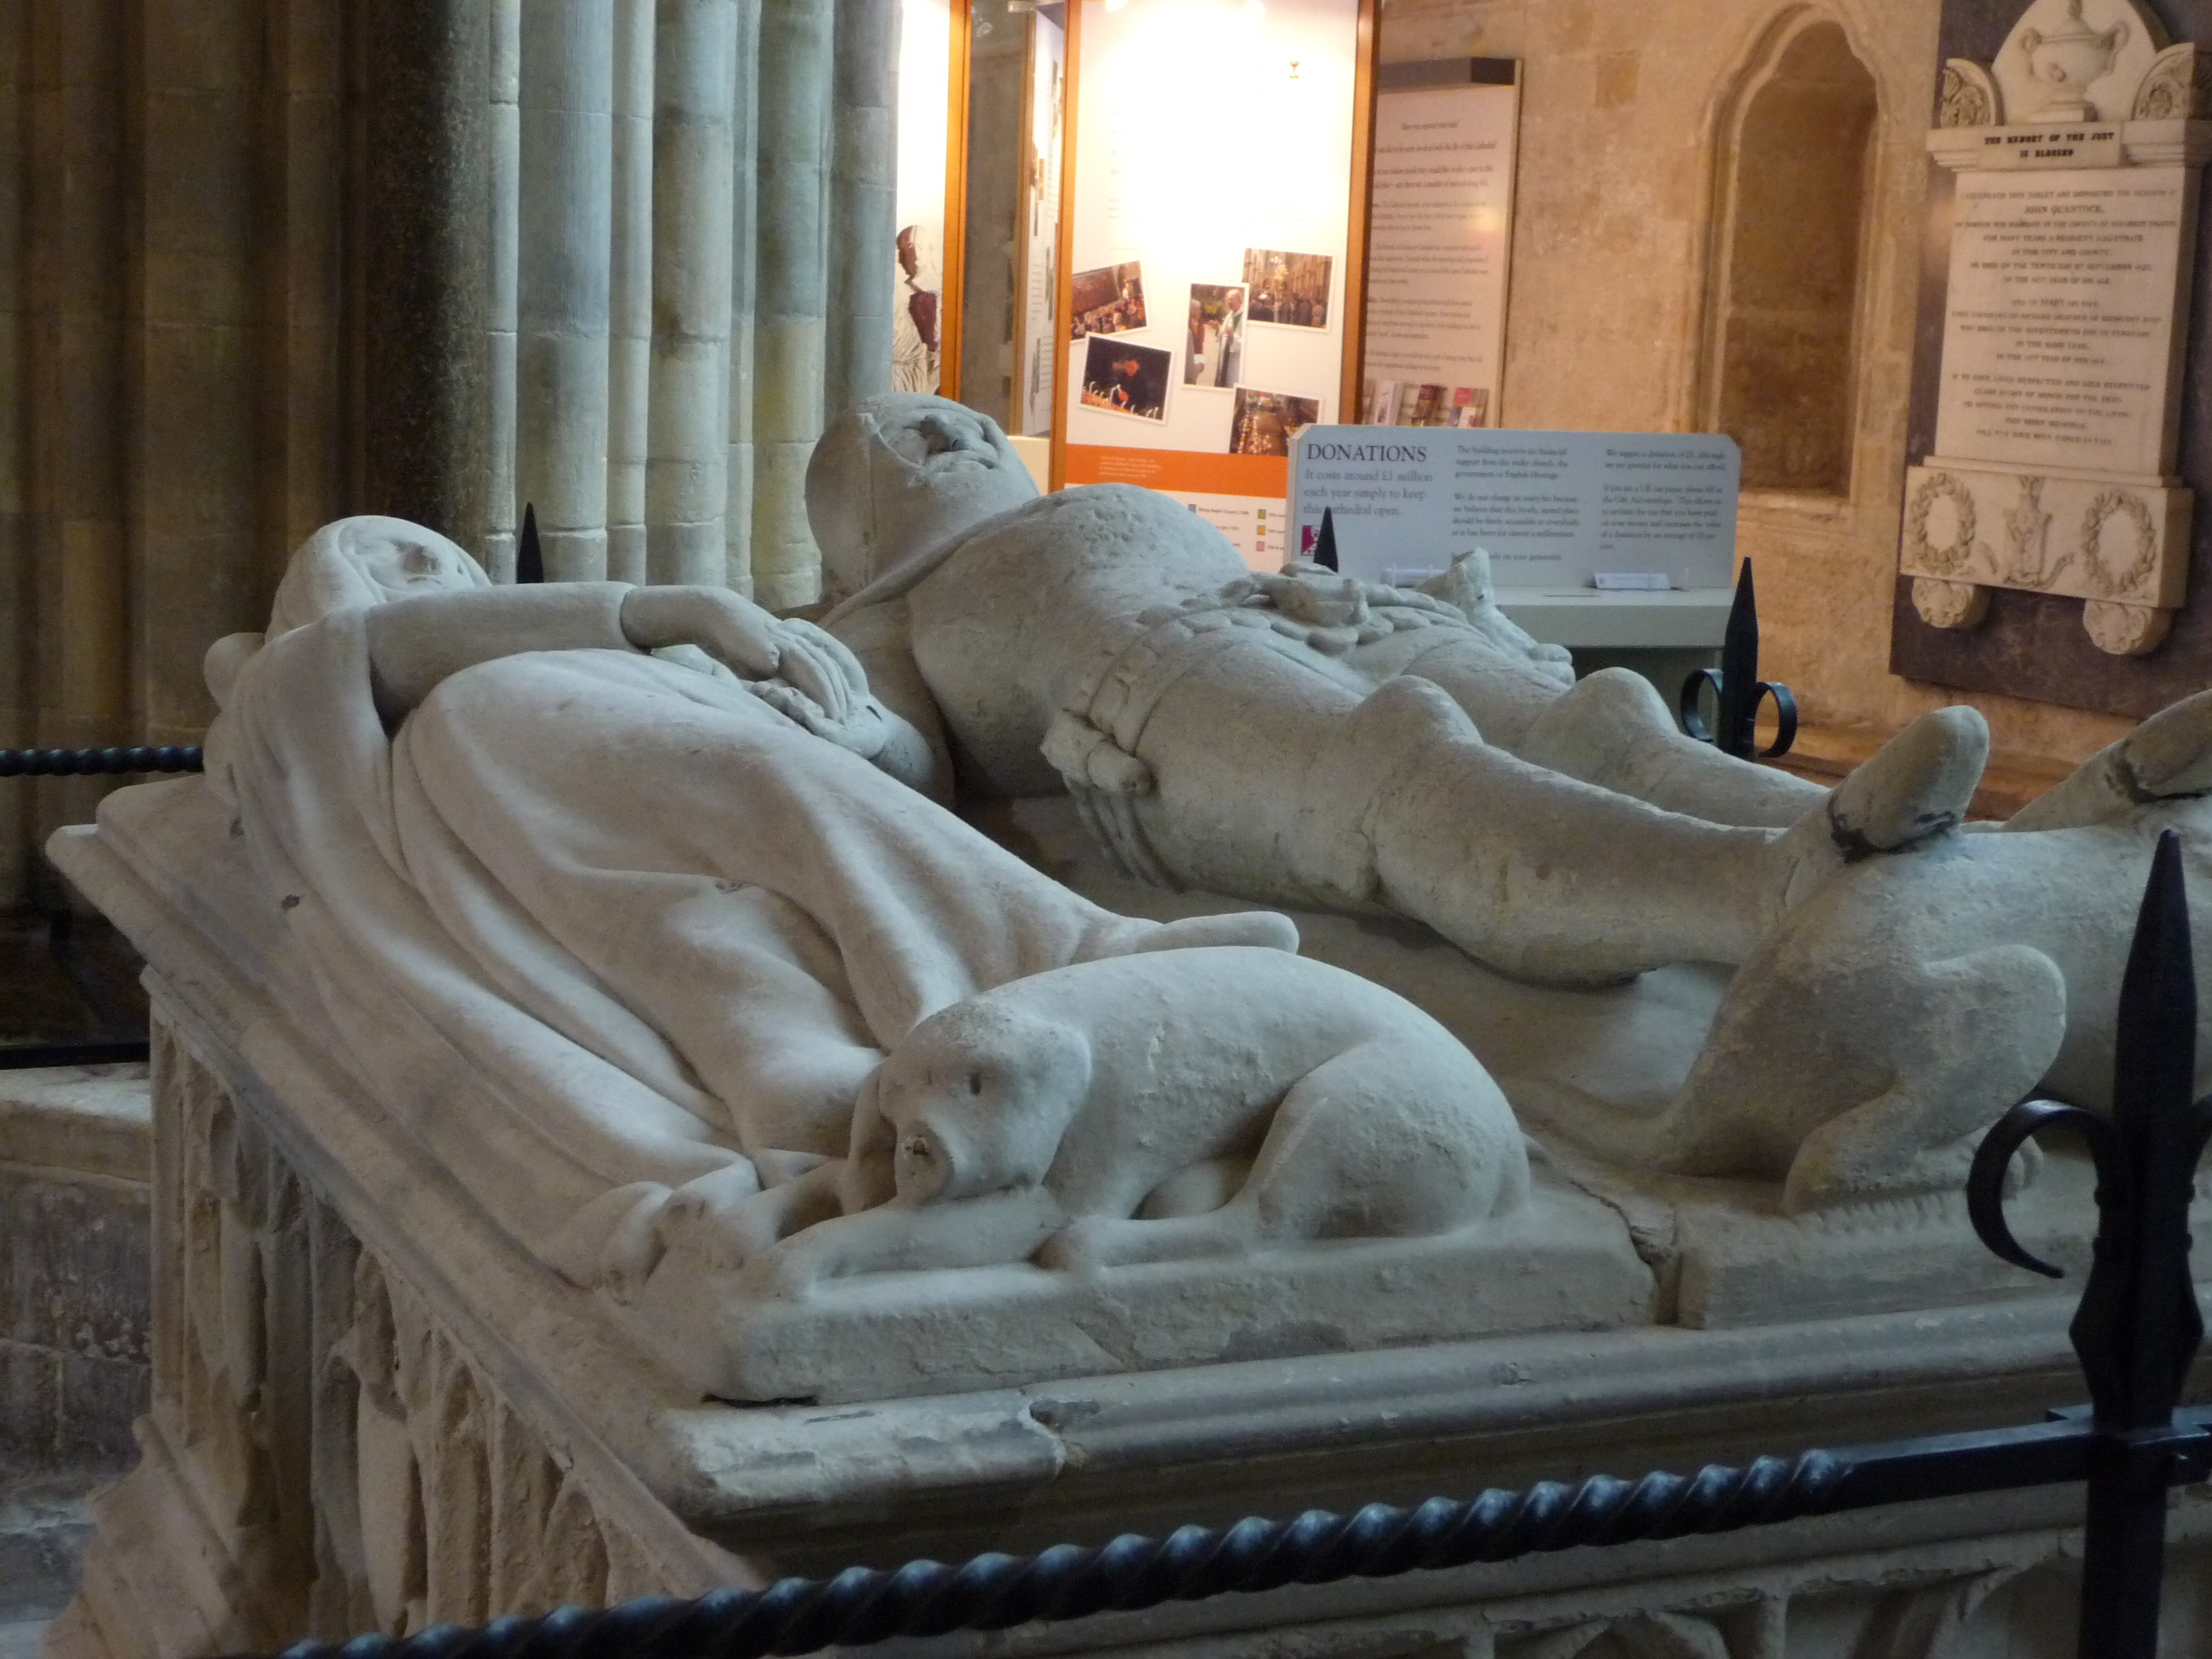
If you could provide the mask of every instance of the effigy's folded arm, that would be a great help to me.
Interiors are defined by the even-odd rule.
[[[366,616],[373,690],[379,714],[392,725],[422,702],[442,680],[478,664],[531,651],[574,648],[636,649],[622,626],[628,585],[610,582],[551,584],[438,591],[373,606]]]

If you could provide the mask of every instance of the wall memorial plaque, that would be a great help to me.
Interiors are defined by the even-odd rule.
[[[1970,631],[1985,622],[1993,589],[2081,599],[2082,626],[2100,652],[2136,657],[2158,649],[2186,598],[2194,494],[2176,471],[2203,165],[2212,154],[2212,123],[2196,118],[2203,101],[2195,45],[2168,45],[2161,24],[2131,0],[2036,0],[2015,21],[1993,64],[1950,59],[1929,149],[1954,178],[1932,451],[1907,473],[1900,561],[1919,619],[1934,629]]]

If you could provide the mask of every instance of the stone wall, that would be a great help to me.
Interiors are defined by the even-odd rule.
[[[137,1459],[130,1424],[147,1406],[149,1370],[149,1107],[143,1066],[0,1073],[0,1485],[12,1477],[100,1474],[121,1471]]]
[[[1925,177],[1924,138],[1936,76],[1936,0],[1384,0],[1380,45],[1386,60],[1480,54],[1524,59],[1524,111],[1503,416],[1513,427],[1690,430],[1716,426],[1717,316],[1729,245],[1732,136],[1746,100],[1793,36],[1823,21],[1837,25],[1876,85],[1877,106],[1866,176],[1850,403],[1853,455],[1847,492],[1748,490],[1741,510],[1741,549],[1758,560],[1764,640],[1761,673],[1792,685],[1808,722],[1887,730],[1961,696],[1887,673]],[[2112,740],[2128,723],[2048,704],[1978,695],[1999,750],[2071,762]],[[1856,161],[1839,136],[1838,166]]]

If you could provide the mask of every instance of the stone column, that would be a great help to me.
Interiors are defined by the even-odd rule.
[[[900,19],[898,0],[836,0],[833,152],[825,400],[830,416],[890,386],[896,246],[896,107]]]
[[[823,429],[827,309],[827,208],[834,27],[834,9],[821,0],[762,0],[757,90],[758,200],[756,270],[753,411],[753,574],[758,602],[776,609],[805,604],[819,592],[819,556],[806,525],[803,478],[813,441]]]
[[[520,141],[517,376],[517,493],[522,501],[535,503],[549,580],[598,580],[606,574],[614,7],[606,0],[532,0],[523,9],[520,86]]]
[[[81,269],[70,276],[72,307],[119,277],[124,349],[119,418],[82,434],[119,459],[127,515],[125,571],[65,555],[63,628],[81,626],[73,586],[87,579],[105,590],[85,595],[105,611],[128,607],[130,728],[148,743],[194,743],[214,711],[200,670],[208,643],[227,633],[263,625],[268,601],[255,534],[264,511],[265,309],[260,288],[269,226],[257,144],[270,42],[258,9],[194,4],[191,0],[132,0],[111,46],[124,59],[122,97],[82,109],[78,119],[107,125],[94,142],[119,144],[121,178],[56,157],[61,193],[90,199],[113,182],[125,236],[97,289]],[[82,373],[65,353],[57,368],[68,379]]]
[[[355,242],[347,224],[351,67],[343,22],[345,0],[286,0],[267,12],[263,38],[269,69],[259,91],[265,139],[261,157],[260,293],[266,309],[262,326],[261,508],[258,515],[257,567],[263,592],[273,591],[294,550],[316,529],[345,512],[352,499],[347,476],[354,434],[346,388],[351,368],[344,287],[337,269]]]
[[[729,434],[725,525],[726,581],[739,592],[753,592],[755,320],[758,233],[758,88],[761,33],[761,0],[734,0],[732,49],[732,160],[731,321],[724,410]]]
[[[517,316],[519,262],[520,134],[520,95],[522,0],[490,0],[488,149],[488,214],[486,460],[486,532],[479,556],[496,580],[512,580],[520,511],[515,489]]]
[[[607,574],[613,580],[641,583],[647,580],[645,512],[651,338],[653,331],[655,199],[655,0],[614,0],[615,58],[613,96],[607,527]]]
[[[362,413],[362,509],[412,519],[469,545],[479,544],[484,520],[488,167],[489,0],[366,0],[359,14],[365,80],[362,212],[363,276]]]
[[[655,69],[651,447],[646,481],[649,579],[657,582],[722,583],[726,578],[728,339],[732,302],[733,8],[731,0],[659,0]]]

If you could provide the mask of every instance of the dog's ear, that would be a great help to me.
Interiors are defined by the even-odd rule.
[[[888,1201],[896,1193],[892,1164],[896,1132],[880,1109],[880,1080],[884,1067],[881,1064],[865,1079],[855,1099],[847,1158],[837,1178],[838,1199],[843,1213],[852,1214]]]

